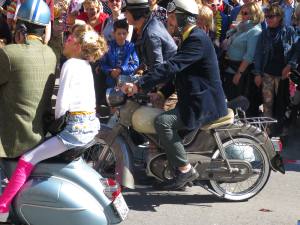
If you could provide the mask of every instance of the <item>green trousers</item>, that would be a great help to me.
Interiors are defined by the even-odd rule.
[[[178,111],[176,108],[169,111],[164,112],[155,119],[155,128],[158,134],[161,144],[164,148],[167,155],[167,158],[171,166],[176,167],[180,167],[185,166],[188,164],[186,152],[182,143],[182,140],[178,134],[178,130],[186,128],[180,117]]]

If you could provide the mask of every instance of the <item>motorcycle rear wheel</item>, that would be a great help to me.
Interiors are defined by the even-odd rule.
[[[216,192],[220,195],[225,199],[232,201],[244,201],[249,199],[253,197],[259,193],[263,189],[265,185],[268,181],[271,171],[271,169],[268,157],[264,149],[264,146],[256,141],[247,137],[233,137],[232,139],[226,140],[223,144],[227,158],[230,159],[239,159],[246,160],[252,165],[254,173],[246,180],[241,182],[233,183],[224,183],[213,180],[210,180],[210,183],[215,192]],[[220,158],[220,151],[216,150],[213,155],[212,159]]]

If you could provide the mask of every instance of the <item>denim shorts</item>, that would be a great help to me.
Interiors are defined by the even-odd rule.
[[[96,116],[96,114],[92,114],[88,115],[68,115],[66,122],[66,126],[63,131],[61,131],[58,135],[57,133],[57,137],[61,139],[67,148],[69,149],[86,145],[88,143],[94,139],[100,129],[100,124],[99,120]]]

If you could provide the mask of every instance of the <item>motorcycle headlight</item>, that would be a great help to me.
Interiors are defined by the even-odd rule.
[[[108,105],[112,107],[118,106],[124,104],[126,100],[126,96],[121,90],[117,90],[113,88],[108,88],[106,91],[106,100]]]

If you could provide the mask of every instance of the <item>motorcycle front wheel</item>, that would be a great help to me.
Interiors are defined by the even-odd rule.
[[[215,192],[216,192],[220,195],[225,199],[232,201],[242,201],[247,200],[253,197],[259,193],[263,189],[269,178],[271,170],[269,160],[262,144],[254,140],[247,137],[234,137],[222,143],[223,144],[227,158],[230,159],[247,160],[252,166],[253,172],[251,176],[247,179],[241,182],[234,183],[230,183],[220,182],[214,180],[210,180],[210,183]],[[211,159],[216,159],[221,158],[220,151],[216,150],[213,155]]]

